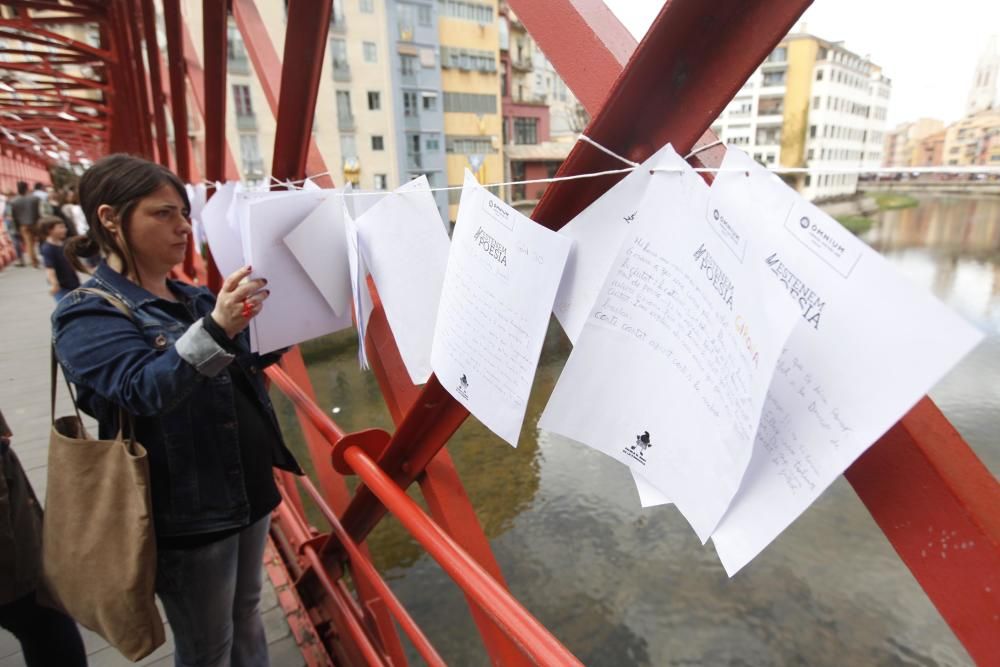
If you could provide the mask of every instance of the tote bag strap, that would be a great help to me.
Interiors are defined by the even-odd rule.
[[[75,291],[96,295],[105,300],[126,316],[134,323],[135,319],[129,307],[119,298],[101,289],[84,287],[79,287]],[[53,423],[55,422],[56,384],[56,377],[58,361],[56,354],[54,342],[52,348],[51,387],[51,418]],[[128,435],[130,439],[134,438],[134,419],[132,415],[119,406],[119,420],[118,439],[122,439],[125,423],[129,426]],[[82,421],[74,391],[63,369],[63,377],[65,382],[78,419]]]

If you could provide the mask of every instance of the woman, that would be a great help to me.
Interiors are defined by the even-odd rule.
[[[80,260],[100,250],[106,258],[85,286],[108,292],[129,306],[130,319],[101,297],[76,290],[62,300],[52,317],[57,355],[71,381],[77,386],[80,406],[99,420],[101,439],[115,437],[118,405],[135,417],[135,438],[148,450],[158,553],[157,589],[176,639],[176,665],[268,665],[267,648],[258,608],[261,583],[261,563],[271,512],[280,501],[271,466],[303,474],[283,441],[263,380],[262,369],[278,357],[251,354],[246,327],[267,298],[266,279],[247,280],[250,266],[228,276],[217,298],[205,289],[168,279],[169,271],[183,260],[191,229],[188,201],[183,183],[165,167],[128,155],[113,155],[97,161],[79,180],[79,199],[89,225],[88,235],[68,242],[66,252],[79,270]]]

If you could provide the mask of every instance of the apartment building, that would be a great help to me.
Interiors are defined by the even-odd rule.
[[[553,176],[567,156],[581,128],[575,129],[564,113],[577,102],[506,1],[500,1],[499,40],[505,169],[505,181],[518,181],[542,179]],[[507,195],[508,201],[522,212],[530,213],[547,188],[545,183],[525,183],[511,186]],[[558,123],[558,134],[554,131],[553,123]]]
[[[312,129],[319,150],[336,184],[349,182],[366,189],[388,189],[400,184],[398,145],[393,105],[392,70],[396,61],[387,48],[388,3],[374,0],[352,0],[334,4]],[[234,21],[230,19],[228,31],[227,109],[227,141],[233,152],[241,179],[252,182],[265,178],[270,171],[276,125],[263,90],[248,58],[245,46]],[[277,54],[283,53],[286,15],[285,3],[269,0],[255,3]],[[185,23],[200,58],[203,44],[200,1],[185,0],[183,7]],[[196,125],[191,132],[194,143],[201,139],[200,129]]]
[[[447,183],[454,185],[462,184],[465,169],[471,170],[482,183],[502,181],[504,176],[498,50],[497,0],[437,0],[443,102]],[[449,191],[448,220],[456,220],[460,192]],[[505,196],[503,192],[494,192],[499,196]]]
[[[921,118],[916,120],[900,124],[895,128],[886,132],[883,151],[883,166],[891,167],[915,166],[926,159],[927,149],[923,144],[925,139],[944,131],[944,123],[940,120],[928,118]]]
[[[380,99],[378,92],[369,93],[369,104],[392,106],[397,157],[397,168],[403,182],[424,174],[432,188],[447,185],[445,152],[443,96],[439,58],[440,49],[437,22],[437,3],[433,0],[386,0],[388,46],[389,56],[392,60],[390,99]],[[447,216],[448,194],[442,191],[434,193],[442,217]]]
[[[713,129],[726,143],[740,147],[766,166],[807,167],[816,169],[817,173],[789,175],[785,180],[809,199],[819,199],[856,192],[859,173],[821,173],[825,168],[833,171],[872,168],[881,165],[885,124],[891,84],[877,64],[846,49],[841,42],[830,42],[806,33],[792,33],[785,38],[751,76],[713,125]]]

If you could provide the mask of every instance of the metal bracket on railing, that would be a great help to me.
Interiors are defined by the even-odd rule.
[[[331,453],[331,460],[333,468],[342,475],[346,476],[355,475],[354,470],[345,462],[345,453],[348,448],[357,446],[375,461],[379,459],[391,440],[390,434],[382,429],[372,428],[348,434],[341,438],[334,446]]]

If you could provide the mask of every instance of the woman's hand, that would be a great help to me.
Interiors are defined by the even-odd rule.
[[[211,314],[212,319],[232,338],[248,326],[250,319],[261,311],[263,302],[271,293],[263,288],[268,282],[264,279],[258,279],[242,282],[251,272],[251,267],[247,266],[238,270],[226,278],[218,295],[215,307]]]

